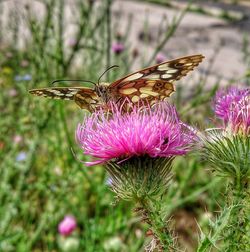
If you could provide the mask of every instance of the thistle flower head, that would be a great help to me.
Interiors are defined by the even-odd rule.
[[[222,176],[228,176],[234,179],[240,177],[245,179],[250,176],[250,172],[249,167],[250,163],[249,159],[250,151],[250,89],[239,89],[234,87],[224,91],[219,91],[216,96],[215,101],[215,112],[218,117],[223,120],[225,126],[218,130],[209,131],[205,140],[204,151],[205,149],[205,156],[217,172]]]
[[[227,90],[221,90],[217,92],[214,102],[214,107],[215,113],[217,117],[223,120],[225,129],[231,134],[235,134],[242,133],[249,136],[250,130],[249,128],[250,124],[250,112],[249,114],[250,106],[250,89],[241,89],[234,87],[232,87]]]
[[[226,123],[227,123],[230,117],[230,115],[236,104],[244,97],[250,93],[249,90],[245,89],[240,89],[236,87],[230,87],[229,89],[225,89],[219,90],[216,94],[214,101],[213,100],[214,109],[216,116],[221,119]]]
[[[114,42],[112,45],[112,50],[115,54],[119,54],[123,52],[125,49],[125,47],[123,43],[119,42]]]
[[[76,137],[85,154],[97,158],[96,161],[88,163],[90,165],[107,162],[114,159],[121,161],[136,156],[148,156],[153,158],[158,157],[169,157],[177,155],[184,155],[189,151],[196,138],[195,132],[180,120],[174,107],[165,102],[160,102],[152,109],[146,104],[142,110],[139,106],[134,106],[131,112],[124,112],[117,105],[113,104],[111,114],[107,114],[103,111],[93,113],[90,117],[86,117],[83,123],[79,125],[76,133]]]
[[[97,159],[86,164],[91,165],[100,163],[104,163],[112,182],[110,185],[113,191],[122,199],[142,198],[162,195],[166,190],[170,178],[171,164],[174,156],[186,154],[191,148],[196,139],[196,134],[192,128],[181,122],[174,107],[165,102],[159,102],[152,108],[146,104],[135,105],[129,104],[130,110],[124,113],[126,106],[124,105],[111,104],[111,114],[101,110],[84,119],[83,123],[79,125],[76,133],[76,137],[85,154],[89,155]]]
[[[250,134],[250,95],[246,95],[248,96],[244,96],[237,104],[236,103],[230,115],[229,121],[229,125],[228,126],[230,131],[234,133],[235,134],[242,134],[246,136],[249,136]]]

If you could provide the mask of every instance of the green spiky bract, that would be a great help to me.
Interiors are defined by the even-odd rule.
[[[117,196],[125,200],[129,200],[138,198],[153,197],[159,197],[163,195],[166,191],[168,187],[168,184],[171,178],[171,168],[172,158],[151,158],[146,156],[144,157],[134,157],[127,160],[118,164],[115,162],[110,162],[105,166],[110,176],[112,182],[111,186],[113,191],[117,194]]]
[[[115,162],[110,162],[106,164],[106,169],[110,176],[112,190],[116,193],[118,197],[124,200],[131,200],[135,202],[137,206],[135,211],[142,216],[142,221],[148,224],[152,233],[153,238],[149,246],[151,250],[155,248],[159,251],[172,251],[173,249],[174,243],[163,216],[160,201],[162,196],[166,193],[171,177],[171,166],[173,158],[153,158],[146,156],[140,157],[136,156],[119,163]]]

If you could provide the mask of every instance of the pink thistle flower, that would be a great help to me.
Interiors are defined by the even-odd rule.
[[[125,49],[125,47],[123,43],[119,42],[116,42],[112,44],[112,50],[115,54],[119,54],[123,52]]]
[[[234,87],[232,87],[226,90],[222,90],[218,91],[214,100],[214,107],[215,113],[218,117],[224,121],[224,127],[228,132],[233,134],[242,133],[246,135],[250,135],[250,89],[241,89]]]
[[[124,161],[135,156],[148,156],[153,158],[160,157],[171,157],[177,155],[183,155],[187,153],[196,139],[196,135],[193,129],[182,122],[180,120],[174,107],[165,102],[159,102],[151,109],[149,105],[142,109],[138,106],[134,106],[130,112],[122,112],[122,108],[115,104],[111,105],[111,109],[112,115],[108,114],[101,110],[94,113],[89,117],[85,118],[82,124],[79,124],[76,133],[76,138],[85,154],[86,154],[98,159],[92,162],[86,162],[87,165],[92,165],[105,163],[114,159]]]
[[[230,131],[231,131],[234,133],[241,133],[245,135],[249,135],[250,133],[250,95],[246,95],[248,96],[243,97],[238,103],[234,104],[234,107],[230,114],[229,120],[229,124],[228,126]]]
[[[62,235],[66,236],[69,235],[76,229],[77,225],[76,221],[74,217],[70,215],[66,215],[68,216],[65,216],[63,220],[59,223],[58,228],[58,232]]]
[[[232,87],[228,89],[219,90],[216,94],[214,101],[214,109],[216,116],[224,121],[224,123],[227,123],[229,119],[231,113],[235,106],[243,97],[247,96],[250,92],[250,90],[246,89],[240,89],[236,87]]]
[[[158,53],[156,56],[155,60],[157,64],[159,64],[165,61],[166,60],[166,56],[162,53]]]

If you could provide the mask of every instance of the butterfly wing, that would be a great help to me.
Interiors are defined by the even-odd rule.
[[[46,97],[54,99],[72,100],[75,101],[78,106],[82,109],[86,109],[90,111],[92,111],[95,106],[99,105],[100,101],[99,102],[99,98],[94,90],[90,88],[84,87],[48,87],[50,88],[33,89],[28,92],[32,94],[38,96]]]
[[[193,56],[188,56],[161,63],[157,65],[140,70],[114,82],[109,86],[116,94],[116,95],[121,97],[121,100],[128,98],[135,103],[142,100],[146,100],[150,102],[157,100],[162,100],[167,97],[168,97],[175,91],[174,87],[173,82],[182,78],[182,77],[187,75],[187,73],[191,71],[203,60],[204,56],[202,55],[191,55]]]

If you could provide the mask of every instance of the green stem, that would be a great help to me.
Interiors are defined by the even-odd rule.
[[[110,48],[111,46],[111,10],[112,0],[107,0],[107,8],[106,12],[107,16],[106,15],[107,21],[106,19],[107,25],[107,36],[106,53],[106,68],[107,70],[109,66],[110,68],[111,62]],[[109,72],[107,72],[107,79],[109,82]]]
[[[230,225],[229,229],[230,229],[228,238],[229,244],[227,251],[237,252],[240,251],[248,251],[250,244],[250,239],[248,234],[247,236],[247,232],[249,221],[248,222],[250,212],[247,198],[249,197],[249,191],[248,183],[243,181],[241,175],[236,173],[236,177],[232,189],[233,193],[231,201],[229,198],[229,204],[235,205],[236,207],[231,217]]]
[[[154,203],[150,202],[150,199],[144,199],[138,198],[137,201],[140,207],[136,209],[138,210],[137,211],[141,213],[142,217],[142,220],[146,222],[149,225],[154,237],[156,240],[157,247],[159,251],[174,251],[174,242],[172,237],[171,236],[170,232],[166,226],[166,222],[163,219],[160,214],[160,210],[156,208]]]

